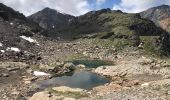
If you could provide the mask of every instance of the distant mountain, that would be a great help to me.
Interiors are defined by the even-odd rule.
[[[71,24],[66,27],[60,28],[61,29],[55,28],[50,30],[49,34],[56,34],[60,37],[64,39],[69,39],[90,38],[110,39],[114,41],[120,42],[120,45],[125,45],[138,46],[142,41],[145,45],[145,49],[149,51],[155,52],[155,53],[159,51],[163,52],[166,56],[170,51],[169,44],[170,42],[168,33],[163,30],[162,28],[158,27],[151,21],[147,19],[141,18],[140,14],[133,14],[123,13],[122,11],[116,10],[118,11],[113,11],[109,9],[103,9],[101,10],[88,12],[87,14],[77,17],[74,20]]]
[[[41,26],[40,28],[39,25],[32,21],[28,19],[22,14],[17,11],[13,10],[12,8],[8,7],[5,5],[1,3],[0,4],[0,17],[7,21],[9,21],[19,24],[23,24],[30,27],[32,29],[30,30],[36,31],[40,31],[41,30]]]
[[[152,36],[156,35],[160,35],[162,30],[156,26],[154,24],[152,21],[141,18],[139,14],[132,14],[124,13],[120,11],[113,11],[109,9],[103,9],[101,10],[88,12],[87,14],[80,16],[75,18],[74,22],[73,22],[67,27],[65,27],[62,29],[55,28],[52,33],[57,33],[58,31],[62,37],[66,37],[66,36],[74,38],[75,37],[83,36],[87,34],[94,34],[99,33],[99,34],[96,35],[105,35],[100,33],[113,33],[110,37],[118,36],[132,37],[130,36],[132,35],[136,35],[147,36],[151,35]]]
[[[48,30],[54,28],[59,28],[57,29],[62,28],[68,26],[70,22],[74,19],[74,16],[73,16],[66,14],[60,12],[53,9],[47,8],[44,9],[28,17],[29,19],[39,24],[39,26],[41,26],[43,28]]]
[[[140,15],[144,18],[146,18],[153,21],[154,23],[155,21],[155,24],[161,27],[167,31],[170,32],[170,20],[169,22],[170,16],[170,6],[166,5],[162,5],[160,6],[151,8],[147,10],[140,13]]]

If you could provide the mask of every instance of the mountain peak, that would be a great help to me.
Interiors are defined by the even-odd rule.
[[[59,28],[68,24],[70,20],[74,18],[75,17],[61,12],[54,9],[52,9],[48,7],[47,7],[42,10],[28,17],[30,19],[37,23],[39,23],[40,26],[45,29],[49,29],[57,27]]]
[[[57,12],[58,13],[60,12],[56,10],[48,7],[45,8],[38,12],[50,13],[48,12],[55,13]]]
[[[59,14],[68,15],[66,14],[61,11],[47,7],[45,8],[39,12],[48,13],[52,13]]]
[[[161,5],[156,8],[170,8],[170,6],[165,4],[163,5]]]

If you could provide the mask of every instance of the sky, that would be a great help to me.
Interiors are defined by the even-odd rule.
[[[149,8],[165,4],[168,5],[170,5],[170,0],[0,0],[0,2],[22,13],[27,16],[28,16],[47,7],[54,9],[55,9],[58,11],[72,15],[77,16],[84,14],[92,10],[97,10],[105,8],[109,8],[113,10],[122,10],[123,12],[134,13],[140,12],[145,10]]]

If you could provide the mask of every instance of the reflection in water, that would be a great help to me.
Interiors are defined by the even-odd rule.
[[[109,82],[109,79],[103,77],[98,75],[91,72],[85,71],[79,71],[81,72],[76,72],[71,76],[65,76],[53,78],[48,80],[42,81],[38,83],[36,83],[40,86],[41,90],[43,87],[43,89],[48,87],[59,86],[66,86],[74,88],[78,88],[87,89],[87,90],[91,89],[96,86],[101,85],[102,85]]]

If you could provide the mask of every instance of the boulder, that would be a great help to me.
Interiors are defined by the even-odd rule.
[[[34,94],[29,100],[60,100],[64,98],[65,97],[59,96],[55,96],[51,94],[51,93],[47,91],[42,91],[44,92],[39,92]]]
[[[80,64],[75,67],[77,68],[85,68],[86,66],[82,64]]]
[[[63,68],[66,69],[68,69],[72,71],[75,70],[75,65],[72,63],[67,63],[65,64],[64,64]]]
[[[59,86],[61,87],[57,87],[51,88],[55,91],[64,93],[69,92],[79,92],[80,93],[85,91],[85,90],[77,88],[72,88],[64,86]]]

